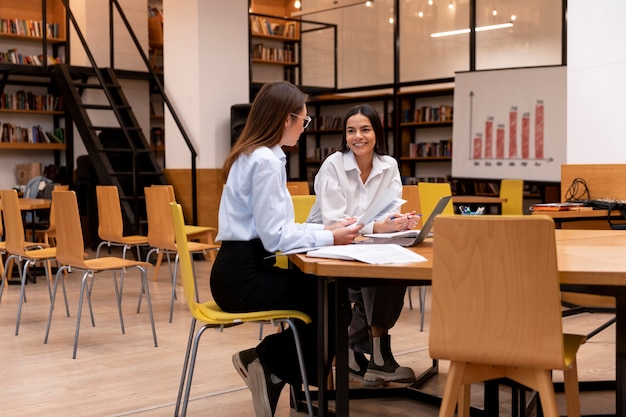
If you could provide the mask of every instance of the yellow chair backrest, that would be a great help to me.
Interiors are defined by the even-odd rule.
[[[564,369],[564,348],[554,226],[553,220],[546,216],[440,216],[435,219],[436,237],[433,243],[432,309],[429,342],[430,355],[434,358],[499,366],[539,367],[550,369]]]
[[[449,183],[442,183],[420,182],[418,184],[419,197],[421,209],[422,219],[424,221],[429,217],[441,197],[452,195],[451,188]],[[454,211],[452,201],[450,201],[443,210],[442,214],[454,214]]]
[[[295,220],[296,223],[302,223],[306,222],[306,220],[312,207],[316,200],[316,195],[291,195],[294,208]]]
[[[185,299],[192,315],[197,318],[199,314],[199,305],[196,301],[196,295],[193,266],[189,249],[187,237],[185,229],[185,223],[181,205],[171,201],[170,206],[171,223],[173,227],[178,250],[180,274],[183,285]],[[207,317],[204,321],[209,321],[212,319]]]
[[[506,198],[506,202],[502,203],[502,215],[523,215],[523,197],[524,181],[520,179],[502,179],[501,181],[499,195],[502,198]]]

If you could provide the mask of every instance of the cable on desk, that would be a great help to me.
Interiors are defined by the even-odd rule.
[[[572,182],[565,194],[565,200],[568,202],[584,202],[590,200],[590,196],[588,188],[586,182],[581,178],[575,178]]]

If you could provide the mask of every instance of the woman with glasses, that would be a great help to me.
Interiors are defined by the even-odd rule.
[[[326,158],[317,173],[314,184],[316,200],[306,221],[314,223],[333,224],[335,219],[361,215],[373,204],[382,200],[390,202],[402,196],[402,185],[396,159],[386,154],[385,135],[381,120],[377,111],[369,105],[359,105],[349,110],[344,119],[342,140],[339,150]],[[386,287],[367,287],[350,289],[349,294],[353,306],[349,334],[349,372],[351,377],[367,385],[379,385],[383,382],[409,382],[415,379],[413,369],[398,365],[391,351],[389,331],[398,319],[403,306],[406,287],[390,286]],[[402,214],[396,208],[363,227],[360,233],[382,233],[414,229],[420,217],[413,212]],[[365,353],[370,355],[369,360],[365,357]]]
[[[220,202],[218,240],[221,246],[211,272],[211,289],[215,302],[224,310],[230,312],[245,312],[275,309],[292,309],[307,313],[314,321],[307,325],[300,323],[299,330],[309,381],[317,381],[316,353],[317,341],[317,301],[316,278],[295,269],[284,269],[274,266],[275,258],[267,258],[277,251],[285,252],[295,248],[352,243],[362,227],[353,224],[355,219],[348,218],[328,226],[295,223],[293,204],[286,185],[286,156],[281,146],[295,146],[310,119],[306,114],[306,95],[295,86],[287,82],[282,81],[264,84],[252,105],[245,127],[224,164],[224,172],[227,178]],[[302,385],[293,337],[288,330],[265,337],[257,347],[234,354],[233,364],[252,393],[254,409],[257,416],[273,416],[282,389],[286,383]]]

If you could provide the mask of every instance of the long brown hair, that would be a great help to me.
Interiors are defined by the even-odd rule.
[[[226,179],[235,160],[242,154],[248,154],[262,146],[272,147],[279,143],[282,139],[286,117],[297,118],[290,113],[299,113],[307,102],[308,96],[291,83],[283,81],[264,83],[252,104],[244,129],[224,163],[223,172]]]

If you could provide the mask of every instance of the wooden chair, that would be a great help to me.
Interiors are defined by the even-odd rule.
[[[178,251],[172,219],[169,207],[170,202],[175,202],[172,194],[167,187],[158,186],[144,187],[144,192],[146,203],[148,226],[148,240],[151,248],[146,257],[146,262],[148,262],[153,254],[167,254],[169,259],[169,254],[175,254],[174,269],[169,265],[172,286],[169,321],[172,322],[174,305],[176,294],[176,282],[179,260]],[[219,249],[219,245],[196,242],[189,241],[187,246],[192,254],[206,254],[210,251],[215,251]]]
[[[96,252],[96,258],[98,258],[102,246],[107,245],[108,247],[115,246],[123,246],[123,252],[122,258],[126,258],[126,253],[127,249],[136,248],[137,252],[137,259],[141,259],[140,246],[148,245],[148,240],[147,236],[139,235],[130,235],[124,236],[123,229],[123,222],[120,202],[118,190],[116,186],[100,185],[96,185],[96,193],[98,212],[98,235],[102,241],[97,247]]]
[[[310,324],[311,320],[305,313],[293,310],[275,310],[241,313],[230,313],[222,311],[213,300],[201,303],[196,301],[196,293],[192,262],[186,234],[184,228],[184,221],[181,205],[171,202],[170,207],[176,238],[185,298],[192,316],[191,325],[178,394],[175,409],[175,415],[177,415],[182,403],[181,417],[185,417],[189,398],[198,347],[200,339],[205,330],[217,327],[220,331],[234,325],[247,322],[270,322],[276,324],[287,323],[293,332],[308,409],[309,416],[313,417],[313,411],[301,346],[295,322],[296,319]],[[203,325],[196,333],[195,328],[198,321]]]
[[[16,190],[1,190],[0,195],[5,223],[5,237],[6,253],[9,255],[6,260],[2,277],[2,282],[6,283],[8,279],[7,272],[12,270],[10,266],[14,260],[22,267],[18,267],[20,275],[20,295],[16,323],[15,335],[18,335],[22,308],[25,297],[25,287],[28,268],[33,265],[43,262],[49,294],[51,278],[50,261],[56,259],[56,249],[47,247],[40,245],[32,247],[32,243],[25,242],[25,234],[22,217]],[[4,285],[0,285],[0,301],[1,299]]]
[[[217,234],[217,228],[208,226],[199,226],[186,224],[185,228],[187,235],[189,241],[197,240],[202,243],[212,245],[216,245],[214,238]],[[163,252],[159,252],[157,255],[157,259],[155,265],[155,269],[153,279],[156,281],[162,260],[163,256]],[[164,185],[152,185],[152,187],[163,187],[167,189],[171,197],[171,201],[176,202],[174,187],[169,184]],[[209,251],[209,256],[212,262],[215,260],[216,255],[216,251]]]
[[[431,358],[451,360],[439,417],[452,417],[458,401],[458,416],[469,416],[470,383],[506,377],[538,392],[545,417],[559,417],[552,379],[552,370],[564,370],[565,392],[568,417],[580,417],[580,407],[576,361],[576,353],[585,336],[563,334],[554,227],[553,221],[546,216],[440,216],[435,219],[436,234],[433,245],[432,309],[429,348]]]
[[[310,190],[309,183],[306,181],[288,181],[287,184],[287,188],[291,195],[310,195]]]
[[[51,241],[53,244],[56,237],[56,233],[55,210],[54,205],[51,204],[49,214],[49,218],[48,227],[44,229],[39,230],[35,230],[35,234],[33,240],[45,243],[47,245],[51,245]],[[58,184],[54,186],[53,191],[69,191],[69,185],[64,185]]]
[[[523,201],[524,181],[521,179],[502,179],[500,184],[499,197],[507,199],[502,204],[502,215],[523,215]]]
[[[63,215],[57,218],[57,241],[56,252],[58,261],[63,265],[56,274],[44,339],[47,344],[59,279],[63,281],[63,272],[77,270],[83,271],[76,323],[73,351],[73,358],[76,358],[83,300],[86,294],[89,303],[90,303],[93,281],[96,274],[107,271],[113,272],[113,278],[118,312],[122,334],[125,332],[121,306],[121,295],[117,282],[116,274],[128,268],[136,268],[141,273],[141,292],[145,292],[147,301],[154,343],[154,347],[158,347],[146,270],[151,264],[144,262],[129,260],[117,257],[105,257],[93,259],[85,259],[84,243],[76,196],[73,191],[55,191],[53,195],[53,202]],[[92,314],[92,327],[96,325]]]

